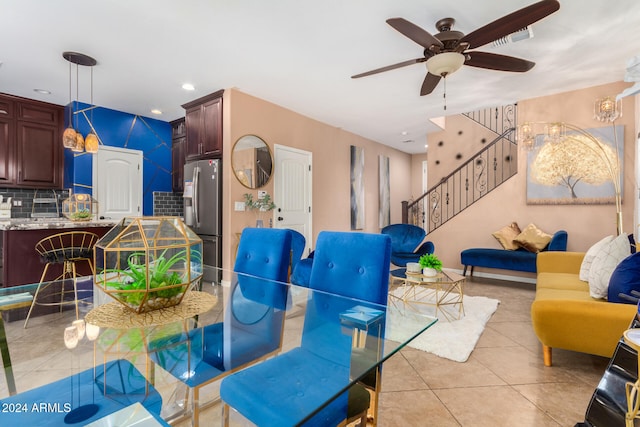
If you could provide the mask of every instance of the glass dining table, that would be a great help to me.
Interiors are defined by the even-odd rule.
[[[204,265],[205,277],[218,277],[220,282],[202,282],[186,293],[178,306],[137,314],[96,287],[91,276],[77,277],[77,285],[84,303],[80,305],[80,319],[76,319],[75,310],[53,311],[36,305],[27,329],[23,321],[39,284],[0,288],[0,349],[4,368],[0,376],[0,425],[129,425],[142,419],[148,422],[135,425],[167,425],[181,419],[189,419],[196,426],[202,408],[219,404],[218,383],[228,375],[281,353],[302,345],[305,334],[327,334],[324,345],[333,346],[346,340],[330,338],[332,333],[348,337],[350,355],[348,374],[338,388],[296,425],[301,424],[371,372],[435,323],[437,319],[397,308],[392,304],[386,306],[216,268]],[[315,322],[315,330],[309,331],[309,317],[318,315],[314,303],[333,308],[323,311],[323,322]],[[222,422],[221,411],[212,410]],[[63,283],[51,283],[50,289]],[[258,393],[263,385],[257,384]]]

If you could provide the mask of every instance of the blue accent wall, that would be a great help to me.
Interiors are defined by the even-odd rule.
[[[153,191],[172,192],[171,170],[172,166],[171,145],[171,127],[170,123],[150,118],[122,112],[102,107],[91,108],[90,104],[73,102],[65,107],[65,124],[69,124],[69,116],[73,114],[73,126],[85,136],[91,131],[91,123],[102,145],[138,150],[143,151],[143,216],[153,215]],[[92,153],[75,153],[65,148],[64,188],[73,188],[74,193],[92,194]]]

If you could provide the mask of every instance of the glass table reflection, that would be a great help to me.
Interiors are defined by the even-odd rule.
[[[22,324],[37,284],[0,289],[0,308],[5,322],[0,322],[0,343],[4,367],[0,385],[0,406],[23,402],[29,405],[58,403],[62,409],[40,418],[32,411],[0,415],[4,419],[28,424],[45,419],[44,425],[62,425],[64,417],[75,408],[85,404],[86,392],[78,393],[79,387],[89,385],[92,395],[97,397],[100,410],[85,421],[92,422],[139,402],[158,420],[173,420],[184,416],[196,418],[203,403],[217,401],[216,385],[225,376],[279,353],[300,346],[305,316],[313,315],[309,301],[336,306],[335,315],[323,322],[322,329],[348,336],[352,355],[348,377],[341,386],[319,409],[329,403],[435,323],[436,319],[398,309],[392,305],[384,306],[233,272],[205,266],[205,277],[221,277],[220,283],[201,282],[193,292],[195,306],[189,310],[179,307],[172,312],[150,313],[144,318],[130,312],[118,302],[107,299],[94,286],[91,276],[78,278],[78,288],[93,289],[95,296],[80,315],[94,323],[85,326],[84,336],[78,338],[73,349],[65,347],[64,332],[76,318],[73,310],[58,312],[33,311],[28,330]],[[50,391],[52,383],[66,390],[55,403]],[[95,331],[95,326],[100,327],[96,336],[89,336],[88,329]],[[329,348],[339,341],[327,340],[324,345]],[[196,390],[213,384],[200,396]]]

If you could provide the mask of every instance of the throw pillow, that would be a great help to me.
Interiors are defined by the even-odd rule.
[[[611,242],[615,237],[611,235],[604,238],[597,242],[587,250],[583,259],[580,269],[579,276],[580,280],[585,281],[589,281],[589,271],[591,267],[593,261],[597,253],[607,244]]]
[[[621,294],[632,296],[632,298],[638,298],[631,295],[631,291],[636,291],[640,292],[640,253],[635,253],[626,258],[616,267],[611,276],[608,289],[608,301],[618,303],[637,304],[633,301],[618,296]]]
[[[614,270],[621,261],[630,255],[630,248],[627,234],[623,233],[615,238],[610,242],[604,245],[596,255],[591,265],[589,272],[589,281],[590,295],[594,298],[602,299],[608,297],[608,287],[611,276]]]
[[[516,250],[519,246],[513,241],[521,232],[520,228],[516,222],[512,222],[512,223],[493,233],[492,234],[493,237],[496,238],[503,248],[507,250]]]
[[[553,236],[542,231],[533,224],[529,224],[514,240],[517,245],[533,253],[537,253],[544,249],[550,242]]]

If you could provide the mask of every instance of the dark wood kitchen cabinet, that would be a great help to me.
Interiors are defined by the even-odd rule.
[[[221,90],[183,105],[182,106],[185,110],[186,141],[185,144],[185,156],[187,160],[195,159],[214,158],[220,158],[222,154],[222,114],[223,90]]]
[[[63,188],[63,169],[64,165],[62,140],[64,108],[60,106],[13,96],[0,94],[0,185],[4,187],[49,188]]]
[[[186,119],[182,118],[171,122],[172,128],[172,190],[175,192],[182,192],[183,190],[185,154],[185,143],[186,139],[185,120]]]
[[[12,160],[14,156],[13,152],[15,148],[15,126],[14,122],[5,117],[0,116],[0,186],[6,186],[14,183],[13,174],[14,163]]]

